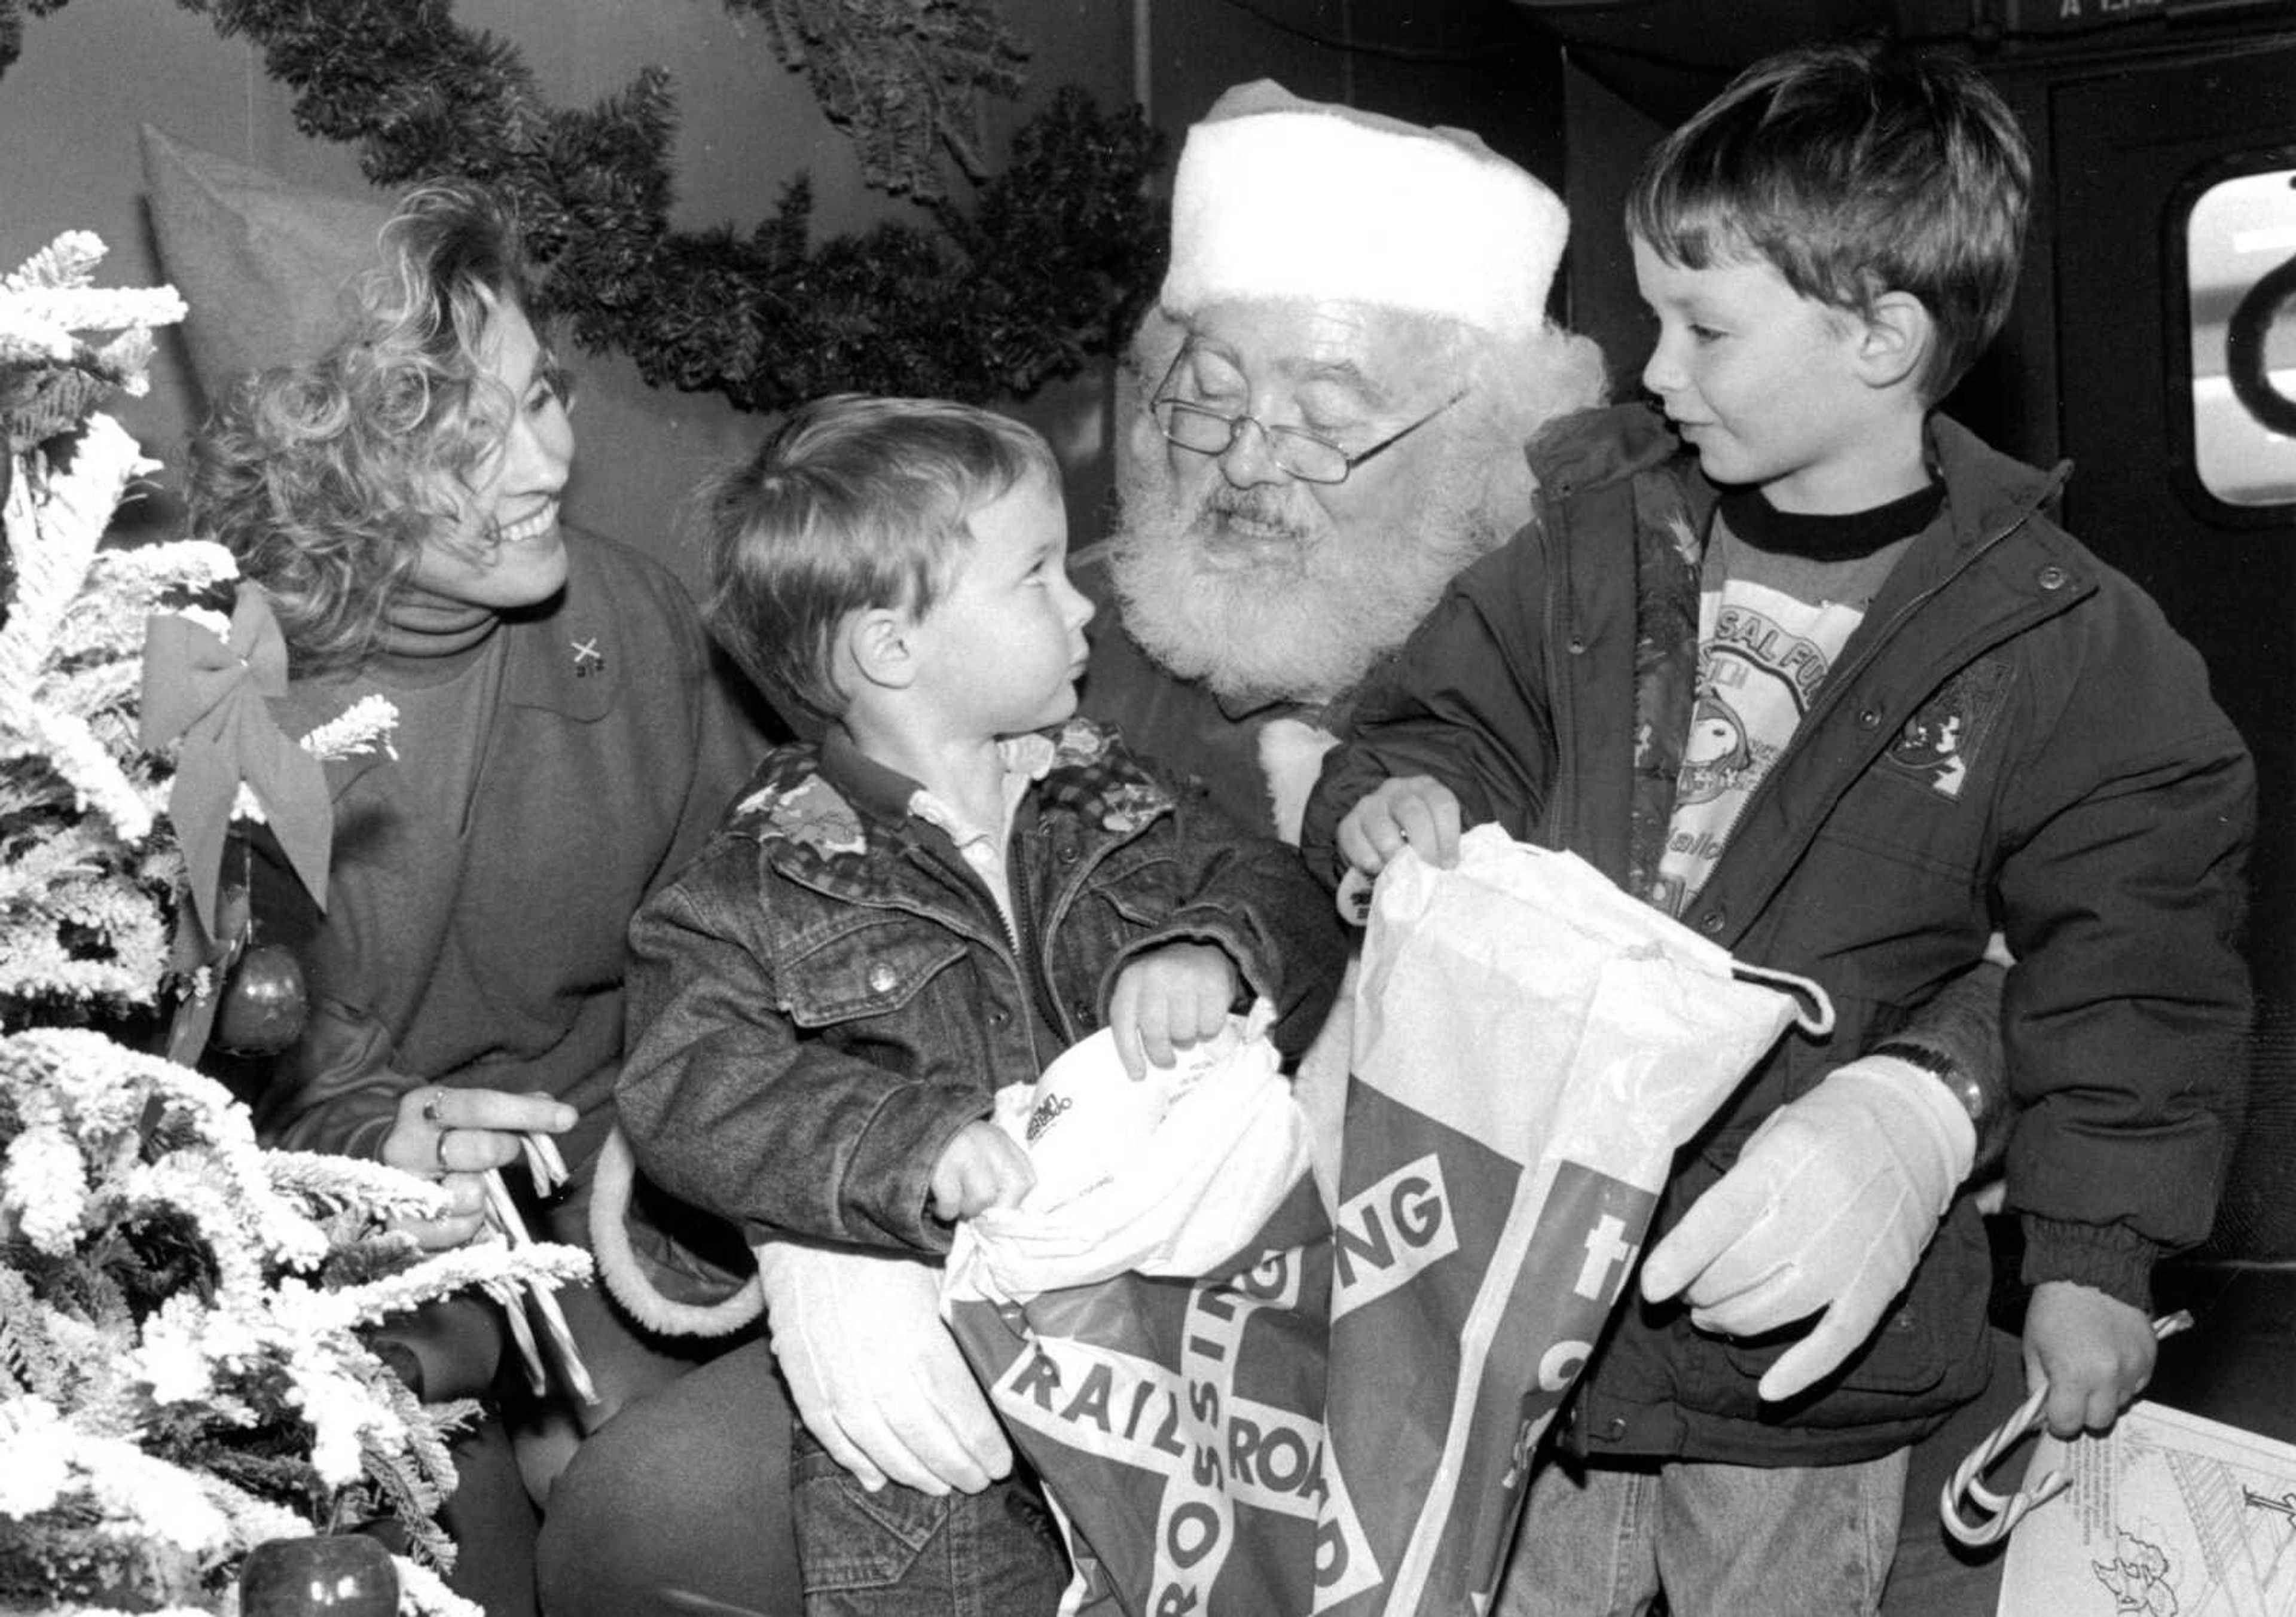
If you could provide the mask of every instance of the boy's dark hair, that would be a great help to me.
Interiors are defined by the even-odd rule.
[[[922,616],[940,597],[971,535],[966,519],[1035,475],[1060,489],[1059,466],[1045,440],[1029,427],[991,411],[949,401],[837,395],[814,401],[792,412],[750,457],[711,479],[700,493],[710,582],[703,615],[717,639],[763,691],[817,721],[834,720],[846,705],[834,679],[835,633],[851,612],[891,606]]]
[[[1881,45],[1824,45],[1784,52],[1756,62],[1651,152],[1636,180],[1626,208],[1628,229],[1664,258],[1693,269],[1756,257],[1771,264],[1800,296],[1865,315],[1881,293],[1898,290],[1918,298],[1932,316],[1936,339],[1917,386],[1925,403],[1941,397],[1967,371],[2005,320],[2015,288],[2031,186],[2030,158],[2023,134],[1998,93],[1970,65],[1939,54],[1904,54]]]

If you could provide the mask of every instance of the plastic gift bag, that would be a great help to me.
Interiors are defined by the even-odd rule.
[[[1578,859],[1513,845],[1493,829],[1467,836],[1457,869],[1439,871],[1406,853],[1377,884],[1355,993],[1352,1065],[1332,1210],[1306,1169],[1306,1123],[1263,1052],[1242,1076],[1206,1077],[1128,1123],[1059,1204],[982,1216],[960,1234],[943,1300],[952,1327],[1062,1517],[1082,1573],[1078,1604],[1147,1617],[1203,1613],[1466,1612],[1496,1584],[1531,1451],[1626,1283],[1673,1155],[1797,1014],[1789,994],[1740,980],[1726,953],[1620,893]],[[1046,1086],[1005,1108],[1023,1133]]]
[[[1309,1167],[1308,1133],[1267,1033],[1274,1009],[1263,1000],[1213,1040],[1181,1051],[1174,1064],[1133,1080],[1121,1066],[1111,1033],[1103,1029],[1062,1054],[1034,1085],[1013,1085],[997,1098],[996,1121],[1030,1156],[1038,1180],[1018,1208],[989,1210],[962,1226],[946,1270],[973,1294],[1002,1301],[1090,1284],[1127,1273],[1201,1277],[1256,1237]]]
[[[1375,886],[1357,988],[1334,1235],[1326,1415],[1329,1466],[1348,1479],[1353,1520],[1341,1517],[1336,1490],[1324,1530],[1356,1546],[1345,1580],[1318,1583],[1314,1611],[1431,1613],[1478,1611],[1496,1584],[1521,1506],[1531,1454],[1628,1283],[1673,1157],[1805,1006],[1742,971],[1726,951],[1623,893],[1578,857],[1513,844],[1494,826],[1466,834],[1456,869],[1440,871],[1406,852]],[[1802,991],[1812,1031],[1831,1027],[1831,1008],[1813,984],[1758,974]]]

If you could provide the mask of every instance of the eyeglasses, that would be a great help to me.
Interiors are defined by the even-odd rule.
[[[1247,422],[1259,428],[1275,466],[1300,481],[1322,485],[1344,483],[1353,470],[1400,442],[1459,403],[1468,390],[1462,388],[1426,414],[1365,449],[1351,454],[1326,439],[1297,428],[1273,427],[1247,413],[1228,414],[1167,395],[1185,354],[1175,358],[1147,407],[1164,437],[1172,444],[1195,453],[1215,456],[1226,453]]]

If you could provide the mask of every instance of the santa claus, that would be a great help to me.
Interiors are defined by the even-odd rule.
[[[1567,214],[1551,190],[1471,135],[1300,100],[1263,80],[1228,91],[1188,136],[1175,183],[1169,273],[1128,358],[1119,442],[1119,526],[1111,539],[1078,561],[1078,583],[1114,605],[1097,618],[1084,701],[1145,751],[1195,770],[1232,813],[1295,839],[1305,796],[1355,689],[1374,661],[1398,645],[1460,568],[1512,535],[1529,512],[1530,477],[1521,449],[1541,425],[1603,396],[1600,350],[1546,319],[1547,296],[1567,235]]]

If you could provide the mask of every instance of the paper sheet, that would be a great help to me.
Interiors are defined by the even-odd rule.
[[[1998,1617],[2296,1617],[2296,1447],[2141,1400],[2128,1410],[2107,1436],[2065,1444],[2043,1434],[2027,1475],[2037,1480],[2053,1467],[2064,1467],[2073,1480],[2070,1490],[2030,1513],[2010,1538]]]

